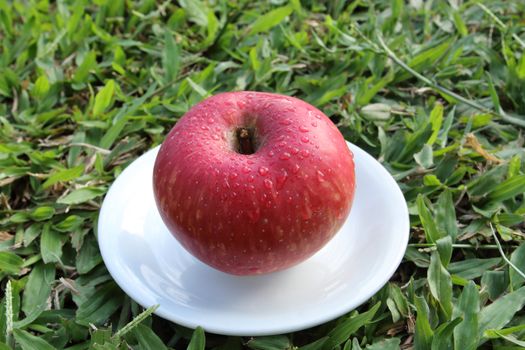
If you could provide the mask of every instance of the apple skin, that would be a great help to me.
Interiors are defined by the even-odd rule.
[[[153,184],[155,200],[161,216],[170,231],[186,250],[203,262],[218,270],[235,275],[253,275],[274,272],[300,263],[318,251],[337,233],[349,214],[355,191],[355,178],[353,156],[337,127],[320,111],[302,100],[278,94],[244,91],[219,94],[206,99],[193,107],[177,122],[162,144],[154,165]],[[240,127],[249,127],[255,130],[256,149],[254,154],[241,154],[238,150],[238,137],[236,131]]]

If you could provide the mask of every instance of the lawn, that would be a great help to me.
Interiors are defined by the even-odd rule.
[[[108,0],[16,1],[0,0],[0,276],[1,282],[0,349],[234,349],[464,349],[517,349],[525,346],[525,202],[524,130],[525,124],[525,1],[402,1],[216,0],[140,1]],[[301,98],[323,110],[339,128],[347,140],[366,150],[385,166],[402,188],[410,211],[411,239],[402,263],[388,284],[362,306],[338,319],[308,330],[268,337],[228,337],[190,330],[151,314],[125,295],[109,275],[98,250],[96,225],[101,203],[110,184],[134,159],[161,142],[174,123],[194,104],[213,93],[236,90],[255,90],[276,92]]]

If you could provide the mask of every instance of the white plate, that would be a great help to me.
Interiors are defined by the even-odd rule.
[[[391,277],[400,263],[407,246],[409,234],[409,220],[407,207],[402,192],[387,171],[372,157],[355,145],[348,144],[355,157],[357,186],[351,214],[339,233],[320,251],[308,260],[290,269],[262,276],[240,277],[226,274],[213,269],[195,259],[173,238],[161,220],[154,201],[152,189],[152,171],[158,148],[152,149],[128,166],[111,186],[101,209],[98,227],[98,238],[102,256],[111,275],[127,294],[144,307],[160,304],[155,314],[192,329],[200,325],[208,332],[232,335],[263,335],[285,333],[311,327],[331,320],[357,307],[377,292]]]

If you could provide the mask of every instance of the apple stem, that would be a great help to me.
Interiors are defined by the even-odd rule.
[[[248,128],[242,127],[238,129],[237,130],[237,137],[239,146],[239,150],[238,150],[240,154],[251,154],[255,153],[254,140],[253,130]]]

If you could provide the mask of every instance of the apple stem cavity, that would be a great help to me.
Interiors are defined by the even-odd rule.
[[[254,154],[256,150],[255,139],[255,131],[253,128],[241,127],[236,130],[236,135],[238,147],[237,148],[238,153],[246,155]]]

